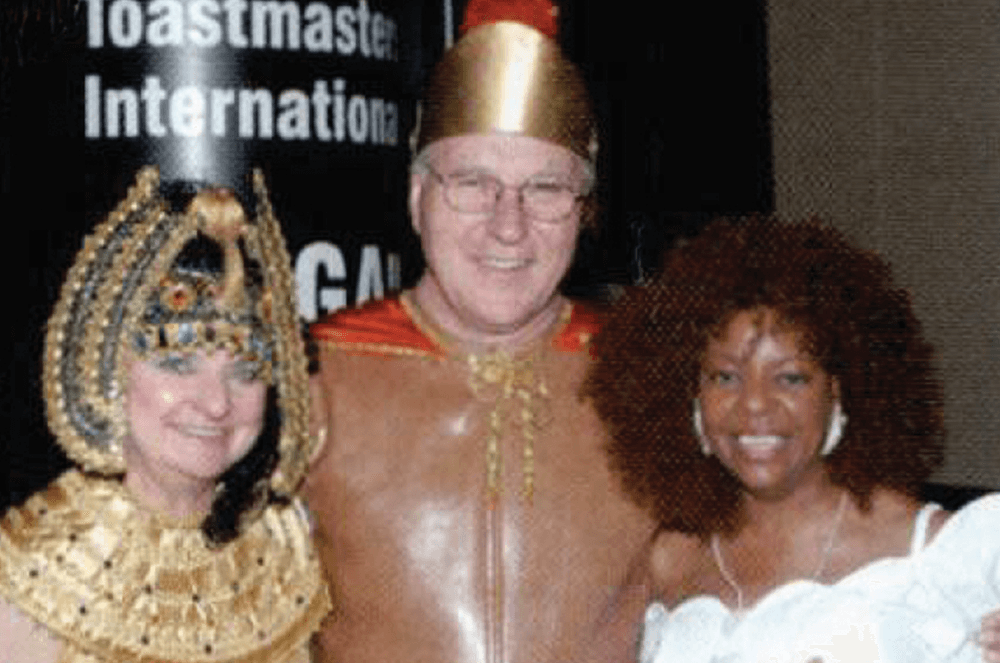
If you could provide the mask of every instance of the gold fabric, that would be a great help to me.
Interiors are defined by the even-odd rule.
[[[71,469],[19,508],[9,510],[0,523],[0,594],[65,642],[62,663],[144,662],[149,663],[209,662],[274,663],[309,663],[309,638],[331,606],[311,544],[308,524],[301,503],[270,507],[234,541],[209,550],[196,523],[174,523],[139,509],[118,480],[91,477]]]

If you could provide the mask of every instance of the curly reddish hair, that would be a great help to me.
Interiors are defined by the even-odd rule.
[[[631,499],[652,513],[666,529],[705,537],[714,532],[731,532],[741,524],[742,487],[715,457],[703,456],[692,428],[692,404],[698,393],[701,366],[709,338],[718,336],[738,312],[764,308],[774,311],[783,326],[800,333],[804,348],[840,384],[841,403],[848,420],[841,444],[824,461],[832,482],[847,489],[866,510],[874,488],[883,487],[915,496],[942,459],[944,433],[940,384],[933,368],[933,350],[924,338],[907,293],[893,284],[888,264],[876,254],[851,245],[839,232],[814,220],[789,224],[772,218],[716,219],[702,234],[669,252],[661,276],[646,286],[629,290],[615,305],[604,328],[595,340],[598,357],[583,387],[610,432],[609,461]]]

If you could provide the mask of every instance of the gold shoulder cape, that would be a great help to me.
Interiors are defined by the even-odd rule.
[[[237,539],[217,549],[208,549],[197,526],[177,526],[139,509],[118,480],[89,477],[73,469],[28,500],[22,507],[8,511],[0,523],[0,594],[68,644],[60,661],[141,661],[145,663],[201,662],[308,662],[308,641],[331,604],[309,538],[309,527],[300,505],[272,506]]]

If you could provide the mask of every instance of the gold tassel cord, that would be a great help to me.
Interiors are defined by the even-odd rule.
[[[535,443],[539,422],[538,410],[542,399],[549,395],[543,380],[536,374],[534,358],[516,359],[501,350],[485,355],[469,355],[468,362],[470,373],[470,388],[477,397],[487,401],[490,397],[491,387],[495,388],[493,408],[489,414],[486,444],[486,478],[487,498],[491,506],[495,504],[501,493],[502,457],[500,445],[503,433],[503,422],[502,411],[504,404],[513,400],[519,403],[519,415],[523,440],[522,459],[522,497],[528,505],[532,504],[535,490]]]

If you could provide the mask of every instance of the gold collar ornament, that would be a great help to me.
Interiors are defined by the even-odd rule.
[[[218,548],[207,548],[196,523],[178,524],[140,509],[118,480],[91,476],[72,469],[19,507],[8,511],[0,522],[0,593],[66,643],[61,662],[140,661],[144,663],[309,663],[308,641],[331,606],[309,538],[309,527],[302,504],[271,505],[238,538]]]
[[[544,381],[537,373],[534,358],[517,359],[500,350],[486,355],[468,355],[467,360],[470,371],[470,387],[477,397],[488,401],[491,390],[495,406],[488,415],[489,427],[486,443],[486,463],[487,499],[491,506],[495,504],[501,492],[502,457],[500,449],[500,442],[503,432],[501,408],[503,403],[512,401],[519,404],[518,412],[523,440],[522,453],[522,497],[527,505],[533,504],[535,484],[535,456],[534,445],[537,431],[541,426],[539,409],[549,393]]]
[[[290,496],[306,472],[313,445],[308,426],[308,380],[303,342],[298,325],[290,260],[260,170],[253,171],[253,188],[257,201],[252,220],[230,190],[206,187],[194,192],[185,209],[176,212],[161,193],[158,169],[149,165],[140,170],[124,201],[88,236],[67,277],[47,328],[43,368],[43,385],[49,425],[68,456],[85,470],[113,476],[125,472],[121,444],[127,432],[123,401],[126,351],[141,358],[157,353],[223,349],[261,364],[263,377],[276,387],[281,417],[278,467],[269,479],[273,491]],[[223,274],[191,267],[177,258],[200,245],[208,245],[222,254]]]
[[[495,507],[503,490],[502,477],[503,461],[500,444],[503,436],[505,404],[514,404],[523,442],[521,455],[522,485],[521,496],[525,504],[532,506],[535,492],[535,442],[538,433],[548,422],[546,406],[550,393],[539,366],[540,360],[539,345],[534,346],[515,356],[502,349],[479,353],[456,352],[456,343],[429,321],[411,292],[404,292],[400,298],[400,302],[418,328],[449,356],[465,362],[469,370],[468,386],[479,402],[492,403],[492,408],[487,417],[488,432],[485,443],[486,485],[486,501],[491,509]],[[571,319],[573,304],[567,304],[561,313],[555,329],[562,329]]]

